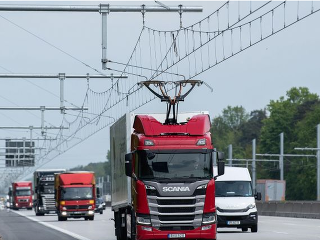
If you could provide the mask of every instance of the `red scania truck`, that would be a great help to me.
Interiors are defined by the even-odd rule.
[[[213,173],[213,158],[215,153],[211,143],[209,114],[182,113],[178,115],[182,122],[174,124],[164,124],[165,114],[137,115],[130,113],[125,115],[110,127],[112,191],[112,200],[111,205],[114,212],[115,232],[118,240],[124,240],[128,238],[132,240],[153,239],[216,239],[215,181]],[[223,174],[224,168],[224,162],[218,161],[219,176]],[[223,160],[223,153],[218,153],[218,160]]]
[[[32,182],[30,181],[27,181],[23,182],[13,182],[12,185],[12,209],[17,210],[24,208],[29,209],[27,210],[32,210],[33,205],[33,201],[32,194],[33,196],[32,187]]]
[[[80,171],[78,172],[68,172],[55,174],[55,196],[56,206],[58,217],[58,221],[64,221],[68,218],[79,218],[84,217],[85,220],[94,220],[95,198],[96,198],[95,185],[95,176],[94,172],[88,172]]]

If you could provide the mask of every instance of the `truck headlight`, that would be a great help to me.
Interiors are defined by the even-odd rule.
[[[139,215],[141,216],[137,216],[137,224],[146,225],[151,225],[151,221],[150,216],[146,215]]]
[[[252,209],[256,207],[255,203],[248,205],[247,209],[248,207],[248,209]]]
[[[206,145],[206,139],[205,138],[203,139],[199,139],[196,144],[198,146],[202,146]]]
[[[210,213],[207,213],[203,214],[202,224],[204,225],[208,224],[212,224],[216,222],[216,213],[214,212]]]

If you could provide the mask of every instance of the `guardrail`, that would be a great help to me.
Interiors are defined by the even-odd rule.
[[[259,215],[272,216],[290,217],[301,218],[305,218],[320,219],[320,202],[312,201],[291,201],[279,202],[275,202],[271,201],[273,202],[256,202],[257,207]]]

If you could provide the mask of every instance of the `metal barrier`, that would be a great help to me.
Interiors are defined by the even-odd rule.
[[[303,218],[307,218],[320,219],[320,202],[310,201],[292,201],[278,202],[273,201],[269,202],[256,202],[259,215],[272,216],[290,217]]]

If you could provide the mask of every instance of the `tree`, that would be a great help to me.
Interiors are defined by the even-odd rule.
[[[227,149],[228,145],[233,144],[233,158],[239,158],[243,157],[244,152],[243,148],[239,146],[238,142],[241,131],[241,126],[248,121],[249,115],[242,106],[230,107],[232,106],[227,106],[227,108],[223,109],[222,113],[223,114],[213,119],[211,128],[212,140],[214,146],[220,151],[224,151]]]
[[[264,120],[261,132],[261,144],[260,148],[262,153],[279,153],[279,134],[284,131],[285,140],[284,145],[285,153],[294,153],[294,147],[300,144],[307,143],[309,138],[311,135],[306,136],[306,132],[310,132],[311,121],[314,129],[316,124],[315,121],[319,120],[318,112],[319,102],[319,98],[316,94],[310,93],[308,89],[304,87],[295,88],[295,86],[287,92],[286,97],[280,97],[280,99],[276,101],[271,100],[267,108],[270,113],[270,117]],[[303,164],[303,158],[285,158],[284,165],[284,175],[287,182],[287,199],[300,200],[309,200],[314,199],[314,195],[311,192],[313,180],[313,176],[311,168],[304,170]],[[263,178],[270,178],[279,179],[279,169],[272,164],[268,163],[262,165],[258,170],[258,177]]]

